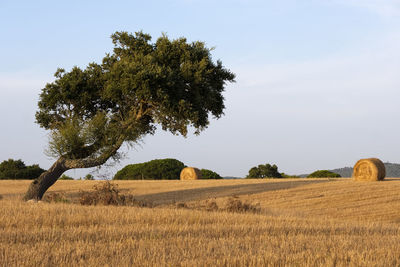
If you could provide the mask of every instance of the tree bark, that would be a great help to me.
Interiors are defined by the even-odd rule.
[[[70,169],[83,168],[89,168],[99,166],[103,164],[111,157],[115,155],[120,147],[124,141],[124,136],[121,136],[114,146],[105,151],[99,156],[95,158],[71,159],[67,159],[62,156],[52,165],[50,169],[42,174],[36,179],[31,183],[23,199],[26,201],[33,199],[34,200],[41,200],[44,194],[50,186],[52,186],[64,172]]]
[[[50,169],[43,173],[36,179],[31,183],[23,199],[26,201],[31,199],[36,200],[41,200],[44,194],[50,186],[54,184],[63,173],[69,169],[65,164],[65,159],[61,157],[50,167]]]

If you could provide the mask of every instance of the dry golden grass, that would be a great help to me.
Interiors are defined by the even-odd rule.
[[[0,195],[5,196],[0,202],[0,266],[104,266],[279,266],[400,266],[400,214],[395,214],[400,208],[400,179],[391,179],[381,182],[357,183],[349,179],[284,179],[280,180],[147,181],[118,181],[119,188],[124,192],[134,193],[138,198],[155,201],[155,208],[100,206],[82,206],[75,204],[24,203],[18,200],[27,188],[29,181],[0,181]],[[235,213],[218,210],[213,212],[200,210],[206,201],[213,201],[219,206],[233,195],[235,200],[257,204],[261,207],[261,213]],[[74,199],[79,190],[89,190],[98,181],[58,181],[51,192],[64,192],[67,197]],[[179,201],[185,204],[182,209],[176,208]]]

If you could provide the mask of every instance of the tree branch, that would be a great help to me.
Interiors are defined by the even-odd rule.
[[[120,137],[116,143],[111,147],[105,151],[99,156],[94,158],[78,159],[69,159],[65,161],[65,166],[70,169],[79,168],[89,168],[99,166],[105,163],[108,159],[116,154],[119,148],[120,148],[124,141],[124,136],[120,136]]]

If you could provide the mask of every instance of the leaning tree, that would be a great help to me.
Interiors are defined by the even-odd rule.
[[[234,74],[224,67],[220,61],[213,62],[210,51],[203,42],[190,43],[184,38],[172,40],[163,35],[153,44],[150,35],[140,32],[133,34],[125,32],[116,32],[111,36],[114,47],[113,52],[104,57],[101,64],[91,63],[84,69],[75,67],[69,72],[59,68],[55,74],[55,81],[46,85],[42,90],[38,104],[39,109],[36,114],[36,122],[42,127],[50,131],[48,151],[56,160],[49,170],[33,181],[23,199],[41,199],[46,190],[68,169],[87,168],[103,165],[110,158],[117,159],[119,155],[118,150],[124,142],[135,143],[148,134],[154,134],[157,126],[176,134],[187,135],[188,127],[193,127],[197,135],[208,126],[210,117],[220,118],[223,114],[224,100],[222,93],[227,82],[234,82]]]

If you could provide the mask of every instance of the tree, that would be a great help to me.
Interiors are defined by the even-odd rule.
[[[341,176],[339,174],[332,172],[328,170],[318,170],[308,175],[307,178],[340,178]]]
[[[87,174],[84,178],[84,180],[94,180],[94,176],[91,174]]]
[[[283,173],[280,173],[283,179],[284,178],[302,178],[300,176],[287,174],[282,172]]]
[[[65,174],[61,175],[58,179],[59,180],[74,180],[74,178],[69,176]]]
[[[206,169],[200,169],[201,173],[202,179],[222,179],[222,177],[217,173],[213,171]]]
[[[265,164],[266,165],[261,164],[257,166],[259,167],[254,167],[249,170],[249,175],[248,173],[247,178],[282,178],[282,176],[278,171],[278,167],[274,164],[275,165]]]
[[[69,72],[59,68],[55,74],[55,81],[46,85],[41,92],[35,121],[42,127],[50,131],[50,138],[48,152],[57,159],[49,170],[33,181],[23,199],[41,199],[46,190],[68,169],[87,168],[103,165],[108,159],[119,159],[118,151],[123,143],[134,144],[142,139],[145,135],[154,134],[157,125],[174,134],[187,135],[189,127],[193,127],[196,135],[208,127],[210,116],[219,118],[223,115],[224,105],[223,91],[227,82],[234,82],[234,74],[224,67],[221,61],[213,62],[210,51],[203,42],[188,43],[184,37],[172,41],[165,35],[160,36],[155,43],[151,43],[151,36],[141,32],[133,34],[125,32],[116,32],[111,36],[114,47],[113,52],[104,57],[101,64],[91,63],[84,69],[75,67]]]
[[[0,163],[0,180],[3,179],[34,179],[40,176],[45,170],[44,170],[38,166],[40,165],[35,164],[28,166],[26,166],[24,162],[21,159],[17,160],[12,159],[8,159]]]
[[[180,173],[185,166],[181,161],[174,159],[156,159],[147,162],[127,165],[124,168],[117,172],[113,178],[113,180],[168,180],[179,179]]]

